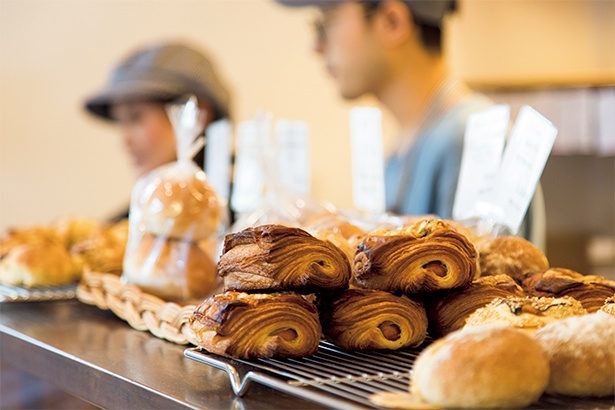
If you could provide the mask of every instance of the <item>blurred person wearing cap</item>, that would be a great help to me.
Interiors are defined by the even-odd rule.
[[[117,124],[137,178],[142,176],[160,165],[176,160],[176,144],[174,130],[166,112],[165,105],[188,95],[196,95],[200,109],[205,113],[203,129],[215,121],[229,117],[230,103],[230,93],[215,68],[212,60],[201,51],[187,44],[172,42],[167,42],[147,46],[135,50],[121,60],[111,73],[105,87],[99,92],[87,99],[84,104],[87,111],[97,117]],[[203,170],[206,146],[192,159]],[[127,217],[127,211],[117,217]]]
[[[400,134],[391,153],[386,160],[385,179],[386,204],[388,211],[404,215],[435,214],[442,218],[451,218],[459,172],[466,122],[469,115],[494,105],[489,98],[468,88],[463,82],[451,75],[443,48],[443,31],[447,16],[457,10],[456,0],[369,0],[365,1],[311,0],[275,0],[280,4],[291,7],[314,6],[320,10],[320,18],[314,24],[316,35],[314,49],[323,59],[328,72],[337,84],[340,94],[348,100],[368,94],[374,95],[390,110],[399,123]],[[544,204],[529,211],[520,234],[530,239],[539,246],[544,246]]]

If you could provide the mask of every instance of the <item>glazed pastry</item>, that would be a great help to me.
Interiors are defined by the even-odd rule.
[[[569,297],[554,298],[546,297],[527,297],[523,298],[515,297],[497,298],[486,306],[477,310],[467,318],[464,329],[484,325],[498,325],[514,327],[533,334],[538,329],[556,320],[562,319],[571,316],[584,315],[588,313],[578,301]]]
[[[326,289],[331,290],[347,288],[350,276],[350,268],[348,259],[342,251],[330,242],[317,239],[302,229],[277,225],[265,225],[253,228],[248,228],[238,233],[226,236],[222,255],[218,263],[218,274],[224,278],[224,289],[240,291],[271,290],[291,290],[303,293],[310,293],[316,290]]]
[[[514,236],[502,236],[483,240],[477,246],[479,254],[480,272],[480,276],[490,276],[504,274],[509,275],[519,283],[523,280],[526,273],[548,269],[549,263],[544,253],[530,242],[522,238]]]
[[[422,302],[411,299],[405,296],[398,296],[388,292],[364,289],[348,289],[340,295],[324,297],[319,306],[321,313],[321,321],[326,339],[345,350],[372,350],[385,349],[394,350],[406,347],[414,347],[420,345],[426,337],[427,325],[427,317]]]
[[[61,239],[53,228],[40,226],[31,226],[33,227],[12,228],[3,233],[0,237],[0,258],[4,257],[15,248],[24,245],[55,242],[63,246],[63,243]]]
[[[430,334],[440,337],[459,329],[463,328],[468,317],[478,309],[484,307],[497,298],[505,298],[509,296],[524,297],[523,289],[508,275],[499,275],[478,278],[466,288],[446,293],[433,295],[427,304],[427,308],[430,325]]]
[[[426,219],[402,230],[383,232],[375,232],[368,234],[358,246],[353,265],[353,276],[360,287],[393,292],[420,293],[446,289],[464,288],[474,279],[478,272],[478,255],[475,247],[467,238],[442,220]]]
[[[569,296],[581,302],[584,308],[590,313],[598,311],[604,304],[606,299],[615,294],[615,282],[602,277],[590,275],[585,276],[577,272],[568,269],[560,268],[551,268],[551,269],[530,273],[526,277],[521,284],[528,295],[535,296],[549,296],[554,297]]]
[[[75,263],[81,271],[86,267],[90,270],[98,272],[108,273],[121,274],[124,256],[126,247],[128,226],[127,219],[100,230],[98,234],[77,242],[70,249],[70,253]]]
[[[316,307],[301,296],[292,292],[286,292],[267,294],[250,294],[239,292],[227,292],[210,297],[196,308],[189,322],[198,342],[198,346],[212,353],[235,358],[245,359],[278,357],[282,358],[311,356],[317,351],[321,335],[321,328]]]

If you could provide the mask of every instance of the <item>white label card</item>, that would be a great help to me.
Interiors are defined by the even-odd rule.
[[[231,198],[231,206],[233,210],[240,213],[253,211],[257,208],[262,198],[265,183],[265,179],[263,166],[264,140],[265,136],[260,132],[259,120],[248,120],[240,123],[238,127],[237,144],[237,149],[234,173],[234,187]]]
[[[508,227],[513,234],[517,233],[528,208],[545,165],[554,143],[558,130],[551,122],[529,106],[522,106],[504,152],[498,185],[496,204],[502,211],[503,217],[502,223]]]
[[[357,107],[350,110],[350,123],[353,181],[353,197],[355,207],[360,210],[376,213],[385,213],[384,168],[381,112],[378,108],[370,107]]]
[[[294,193],[305,195],[310,195],[310,171],[309,138],[309,129],[307,123],[300,121],[279,120],[276,124],[276,135],[278,154],[278,174],[281,182],[285,188]]]
[[[216,191],[225,201],[229,200],[231,169],[232,135],[232,128],[229,120],[220,120],[213,123],[207,128],[206,135],[206,146],[205,171],[208,180],[212,185]]]
[[[502,154],[509,123],[510,109],[509,105],[498,105],[470,115],[466,127],[460,171],[453,210],[453,219],[462,220],[477,217],[493,217],[492,213]]]

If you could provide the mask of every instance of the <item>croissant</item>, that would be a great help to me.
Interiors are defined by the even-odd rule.
[[[422,302],[414,300],[405,296],[398,296],[388,292],[364,289],[350,289],[334,297],[324,297],[320,303],[321,321],[325,337],[334,344],[346,350],[370,350],[385,349],[394,350],[406,347],[412,347],[420,345],[425,340],[427,329],[427,317]]]
[[[496,299],[484,307],[477,310],[467,318],[465,328],[487,325],[497,325],[514,327],[532,333],[538,329],[554,321],[567,317],[588,314],[578,300],[568,297],[555,298],[549,297],[507,297]]]
[[[615,282],[602,277],[591,275],[585,276],[577,272],[563,268],[551,268],[551,269],[530,273],[526,277],[521,284],[528,295],[537,296],[550,296],[555,297],[568,296],[580,301],[584,308],[590,313],[598,311],[604,304],[606,299],[615,294]]]
[[[478,254],[475,247],[467,238],[444,221],[435,219],[424,219],[405,229],[386,232],[374,232],[366,236],[358,246],[353,265],[353,275],[359,287],[393,292],[414,293],[428,292],[438,290],[460,288],[468,285],[478,273]]]
[[[430,334],[440,337],[459,329],[463,328],[468,317],[476,310],[487,305],[496,298],[505,298],[509,296],[524,297],[524,291],[509,275],[498,275],[478,278],[466,288],[432,296],[427,304],[427,309],[430,326]]]
[[[505,274],[509,275],[519,283],[522,281],[526,273],[548,269],[549,263],[544,253],[530,242],[521,237],[511,236],[502,236],[484,240],[477,245],[479,255],[480,275],[485,276]]]
[[[317,239],[302,229],[277,225],[264,225],[253,228],[248,228],[238,233],[226,236],[222,255],[218,263],[218,274],[223,277],[225,290],[245,291],[260,290],[291,290],[303,293],[307,293],[323,289],[347,289],[350,276],[350,267],[348,259],[342,251],[330,242]]]
[[[282,358],[311,356],[317,351],[321,335],[321,328],[316,307],[298,294],[291,292],[286,292],[267,294],[249,294],[241,292],[227,292],[210,297],[198,306],[189,320],[189,325],[194,332],[198,346],[212,353],[235,358],[245,359],[278,357]]]

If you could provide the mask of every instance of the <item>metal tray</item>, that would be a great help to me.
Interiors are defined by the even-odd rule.
[[[240,360],[227,358],[208,353],[197,348],[189,348],[184,351],[184,355],[189,358],[225,371],[229,377],[235,395],[242,396],[247,393],[252,382],[256,382],[287,393],[336,409],[351,409],[380,408],[368,400],[372,394],[383,392],[408,392],[410,371],[417,356],[424,347],[393,352],[346,352],[327,342],[321,341],[318,352],[314,356],[300,359],[274,359]],[[578,399],[561,396],[544,395],[540,400],[527,409],[615,409],[614,397],[602,399]]]
[[[73,284],[62,286],[36,287],[30,288],[16,286],[5,284],[0,284],[0,303],[13,302],[32,302],[49,301],[74,299],[76,296],[76,292],[77,284]]]

